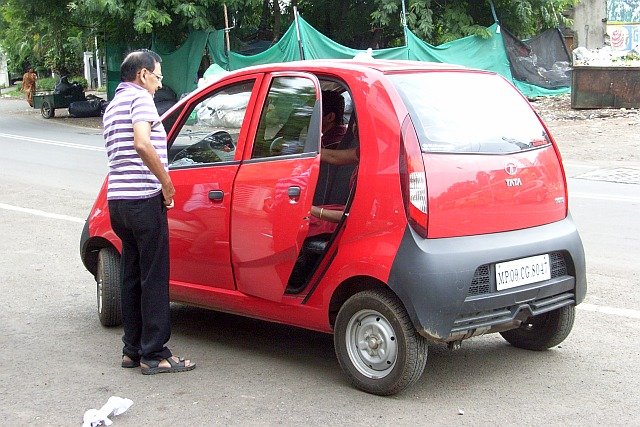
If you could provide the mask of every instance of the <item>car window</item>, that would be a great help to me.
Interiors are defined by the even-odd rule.
[[[313,132],[311,124],[315,117],[319,117],[319,105],[313,80],[303,77],[277,77],[272,82],[262,111],[252,155],[252,159],[313,152],[318,150],[317,140],[319,136]]]
[[[230,161],[234,160],[237,142],[254,84],[253,80],[232,85],[215,92],[197,104],[188,114],[188,118],[176,134],[169,152],[169,168],[186,167]]]
[[[418,134],[423,152],[499,153],[520,151],[550,144],[550,140],[536,115],[523,97],[500,76],[485,73],[465,72],[428,72],[430,73],[392,74],[390,78],[402,97]]]

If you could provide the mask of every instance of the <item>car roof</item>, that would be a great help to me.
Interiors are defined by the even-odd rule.
[[[245,72],[300,71],[320,72],[324,71],[329,72],[338,72],[348,70],[365,72],[368,70],[374,70],[383,73],[389,73],[411,71],[479,71],[459,65],[443,63],[405,60],[381,60],[375,59],[365,60],[343,59],[316,59],[314,60],[295,61],[289,62],[265,64],[246,68],[236,71]]]

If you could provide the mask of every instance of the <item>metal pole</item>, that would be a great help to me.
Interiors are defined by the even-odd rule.
[[[97,84],[98,88],[102,86],[101,62],[100,59],[97,40],[97,36],[98,35],[94,36],[95,49],[96,59],[96,64]]]
[[[224,12],[225,28],[225,35],[226,47],[227,53],[230,52],[230,45],[229,32],[230,30],[228,21],[227,6],[225,2],[223,5]]]
[[[302,43],[300,31],[299,29],[298,16],[297,6],[294,6],[293,10],[294,12],[294,19],[296,30],[297,39],[299,47],[300,57],[301,61],[305,59],[304,51]]]
[[[496,22],[497,28],[496,33],[500,33],[501,29],[500,28],[500,23],[496,13],[495,8],[493,1],[494,0],[489,0],[491,10],[494,20],[495,24]]]
[[[492,0],[489,0],[491,10],[494,20],[495,23],[499,23],[495,9],[495,8],[494,4]]]
[[[407,25],[407,24],[405,1],[406,0],[401,0],[402,6],[402,15],[401,19],[402,23],[404,36],[405,40],[405,46],[409,45],[408,44]]]

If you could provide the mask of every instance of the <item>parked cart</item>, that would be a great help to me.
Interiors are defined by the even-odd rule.
[[[55,116],[55,109],[60,108],[68,108],[71,103],[78,101],[85,101],[86,99],[84,92],[77,92],[75,91],[67,94],[61,94],[50,92],[46,92],[36,93],[33,97],[33,102],[34,108],[40,108],[41,114],[46,120]]]

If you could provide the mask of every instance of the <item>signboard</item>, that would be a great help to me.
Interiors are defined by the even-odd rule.
[[[611,49],[619,51],[627,51],[632,49],[639,45],[640,45],[640,23],[638,24],[608,24],[606,30],[609,37]]]
[[[609,0],[607,3],[607,18],[608,22],[627,23],[640,23],[640,0]]]

